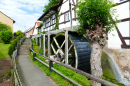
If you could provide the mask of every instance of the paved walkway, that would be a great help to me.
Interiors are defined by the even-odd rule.
[[[53,80],[49,80],[51,79],[47,77],[44,72],[41,71],[38,67],[34,66],[32,62],[30,61],[28,56],[26,55],[19,55],[18,60],[19,66],[22,74],[23,86],[55,86],[57,85],[53,82],[51,81]]]
[[[28,55],[19,55],[17,60],[18,62],[18,63],[17,67],[20,78],[23,85],[24,86],[57,86],[50,78],[46,76],[44,72],[39,69],[39,68],[34,65],[33,64],[30,60]]]

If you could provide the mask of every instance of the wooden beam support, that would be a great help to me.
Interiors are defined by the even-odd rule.
[[[45,35],[43,35],[43,55],[45,55]]]
[[[66,30],[65,35],[65,64],[68,65],[68,30]]]
[[[36,45],[38,45],[38,38],[36,38]]]
[[[40,50],[41,48],[41,36],[39,39],[40,45]]]
[[[48,56],[50,59],[50,31],[48,31]]]

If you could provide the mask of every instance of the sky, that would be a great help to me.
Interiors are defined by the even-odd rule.
[[[13,26],[13,32],[15,32],[19,30],[21,30],[23,32],[29,29],[30,28],[32,28],[35,24],[35,23],[37,20],[43,13],[44,6],[48,3],[48,0],[0,0],[0,11],[2,12],[14,20],[15,22]]]

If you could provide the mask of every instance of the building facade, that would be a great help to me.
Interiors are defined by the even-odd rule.
[[[1,22],[10,26],[11,26],[13,32],[13,23],[14,25],[15,21],[9,17],[5,14],[0,11],[0,22]]]

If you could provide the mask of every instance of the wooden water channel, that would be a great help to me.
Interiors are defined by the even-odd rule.
[[[69,51],[68,44],[68,31],[73,32],[75,32],[75,30],[73,30],[70,28],[64,28],[66,29],[51,31],[49,31],[45,34],[39,34],[33,37],[32,39],[36,39],[36,44],[38,44],[37,39],[40,38],[40,48],[41,46],[41,35],[43,35],[43,55],[40,54],[35,52],[32,48],[31,46],[30,51],[31,52],[32,52],[34,62],[36,60],[37,60],[46,66],[49,67],[51,73],[52,70],[56,72],[60,75],[62,76],[73,83],[74,84],[78,86],[80,86],[78,83],[72,80],[55,69],[53,67],[53,62],[54,62],[71,70],[75,71],[75,72],[80,74],[90,79],[98,82],[104,85],[109,86],[119,86],[117,85],[102,79],[94,76],[90,74],[85,72],[73,67],[68,65],[68,49]],[[59,33],[65,33],[65,64],[61,62],[55,60],[51,58],[50,57],[50,45],[51,47],[50,40],[50,35],[55,35]],[[45,36],[48,37],[48,56],[45,55]],[[49,65],[42,61],[36,57],[36,53],[37,54],[43,57],[44,57],[44,58],[49,60]]]

